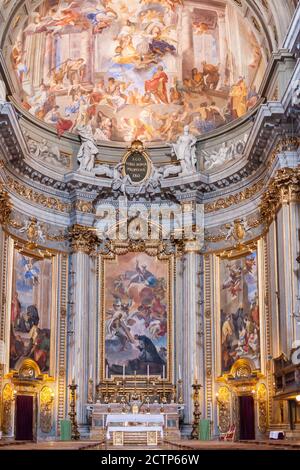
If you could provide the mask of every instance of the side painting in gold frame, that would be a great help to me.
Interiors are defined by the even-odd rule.
[[[241,358],[247,359],[251,361],[255,369],[260,369],[260,329],[258,283],[257,250],[239,257],[220,259],[220,300],[221,356],[221,367],[222,373],[228,373],[235,361]]]
[[[13,253],[12,286],[11,312],[10,317],[10,338],[9,359],[10,369],[14,369],[18,370],[23,361],[29,358],[34,360],[38,365],[41,372],[49,374],[50,366],[51,324],[51,315],[53,304],[52,286],[53,278],[53,264],[51,258],[38,258],[23,253],[14,248]]]
[[[171,294],[172,262],[168,257],[161,259],[156,256],[151,256],[144,252],[131,252],[121,255],[115,255],[113,259],[103,259],[103,285],[102,308],[103,317],[102,328],[103,335],[102,340],[103,347],[102,354],[102,377],[106,378],[116,375],[158,375],[170,379],[170,367],[172,298]]]

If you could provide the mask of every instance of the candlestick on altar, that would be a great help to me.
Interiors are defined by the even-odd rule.
[[[183,404],[183,383],[182,379],[178,379],[178,402],[179,404]]]
[[[79,440],[80,438],[80,434],[78,430],[78,427],[76,415],[77,415],[76,410],[76,394],[77,384],[75,384],[75,379],[72,379],[72,383],[68,387],[70,390],[70,410],[68,414],[69,414],[71,422],[72,429],[72,433],[71,438],[74,440]]]
[[[104,403],[107,404],[109,403],[108,388],[108,382],[106,379],[106,387],[104,399]]]
[[[199,423],[201,414],[200,409],[200,390],[202,387],[202,385],[198,383],[197,377],[195,377],[195,382],[192,386],[194,391],[193,396],[194,407],[193,416],[193,422],[192,426],[191,439],[198,439],[199,437]]]

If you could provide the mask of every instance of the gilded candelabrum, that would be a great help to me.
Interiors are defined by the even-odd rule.
[[[200,390],[202,386],[202,385],[197,383],[199,382],[195,378],[195,382],[196,383],[192,384],[193,390],[193,401],[194,405],[193,418],[192,430],[191,435],[191,439],[198,439],[199,435],[199,423],[201,414],[200,409]]]
[[[73,379],[71,384],[68,386],[70,390],[71,394],[70,405],[70,410],[69,414],[72,426],[72,436],[71,436],[73,440],[79,440],[80,438],[80,434],[78,430],[78,427],[76,415],[76,394],[77,384],[75,384],[75,380]]]
[[[150,413],[150,402],[149,391],[150,379],[148,375],[146,385],[146,400],[145,400],[147,405],[146,409],[146,413]]]
[[[126,411],[126,403],[125,386],[125,380],[123,377],[122,384],[122,393],[120,402],[122,405],[122,413],[125,413]]]
[[[178,404],[183,404],[183,383],[182,379],[178,379]]]

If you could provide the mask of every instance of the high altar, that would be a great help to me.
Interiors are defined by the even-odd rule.
[[[154,376],[130,376],[125,382],[125,378],[115,377],[102,383],[97,386],[97,394],[95,403],[87,405],[87,409],[91,428],[90,435],[92,439],[103,441],[107,440],[119,445],[131,443],[146,443],[150,445],[155,445],[160,441],[170,439],[175,440],[180,439],[180,422],[183,418],[183,411],[182,382],[180,380],[177,388],[160,377]]]

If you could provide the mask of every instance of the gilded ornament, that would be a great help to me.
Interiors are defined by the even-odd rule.
[[[223,386],[221,387],[220,387],[217,394],[218,414],[218,426],[220,430],[221,433],[225,433],[229,430],[231,418],[230,413],[230,392],[228,388],[229,387]]]
[[[269,166],[271,166],[278,154],[282,152],[296,150],[299,148],[300,144],[300,137],[286,137],[288,138],[281,139],[276,145],[271,154],[271,157],[269,162]],[[278,87],[276,87],[272,99],[276,101],[277,99],[278,101],[279,94]]]
[[[93,203],[89,201],[81,200],[77,200],[74,205],[74,209],[77,211],[83,212],[86,213],[94,213],[94,210]]]
[[[233,195],[231,195],[226,198],[221,198],[214,202],[204,204],[204,212],[207,213],[213,212],[230,207],[251,198],[257,193],[264,187],[264,181],[260,180],[251,187]]]
[[[44,387],[43,387],[40,393],[40,423],[41,431],[45,433],[49,433],[51,431],[52,425],[52,421],[53,399],[53,392],[50,387],[46,386]]]
[[[258,411],[258,427],[261,433],[266,433],[267,429],[268,403],[268,393],[265,384],[261,383],[258,387],[257,389]]]
[[[295,168],[285,168],[279,169],[271,180],[266,191],[261,198],[260,211],[261,216],[267,225],[271,223],[282,204],[289,202],[292,200],[299,200],[300,196],[300,166]]]
[[[8,383],[4,386],[2,394],[2,428],[4,435],[9,435],[12,431],[13,416],[12,415],[12,404],[14,397],[14,389],[12,385],[13,384]]]
[[[70,212],[72,208],[72,204],[63,202],[59,199],[54,197],[47,197],[43,194],[39,193],[28,187],[14,180],[13,178],[9,177],[8,180],[8,186],[12,191],[17,193],[20,196],[30,201],[34,202],[43,206],[49,209],[56,210],[62,212]]]
[[[69,230],[69,238],[71,246],[73,252],[83,252],[89,254],[94,250],[99,242],[99,240],[94,230],[89,227],[80,225],[75,223]]]
[[[0,183],[0,224],[5,225],[8,223],[10,217],[11,211],[11,205],[9,199],[8,193],[7,192],[4,188],[4,184]]]

